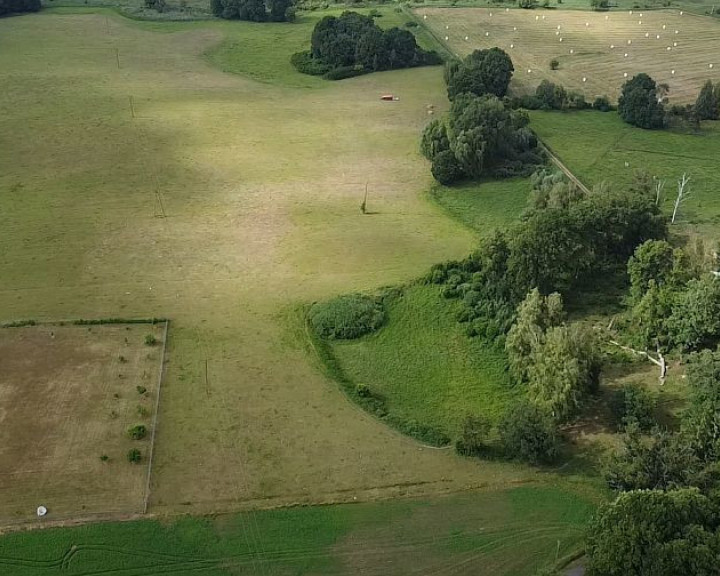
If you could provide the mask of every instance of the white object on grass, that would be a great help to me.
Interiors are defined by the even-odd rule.
[[[36,512],[38,517],[42,517],[46,515],[48,511],[47,512],[47,508],[43,506],[39,506]]]

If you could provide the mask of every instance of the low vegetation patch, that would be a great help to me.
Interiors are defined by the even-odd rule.
[[[375,331],[381,327],[385,321],[385,312],[383,302],[381,298],[358,294],[340,296],[330,301],[314,304],[309,311],[309,321],[316,334],[322,338],[334,340],[339,339],[353,339]]]

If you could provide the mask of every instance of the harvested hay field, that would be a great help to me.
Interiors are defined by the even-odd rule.
[[[162,325],[140,325],[75,326],[44,325],[0,329],[0,501],[0,522],[27,521],[33,517],[39,504],[48,508],[48,519],[141,512],[146,481],[151,421],[154,409],[162,349]],[[147,438],[132,441],[127,429],[143,424],[148,430]],[[128,463],[127,452],[134,448],[141,450],[142,460],[137,464]],[[144,343],[149,334],[158,341],[153,345]]]
[[[679,10],[655,11],[632,10],[607,13],[551,10],[545,11],[466,8],[422,8],[415,11],[434,33],[456,53],[463,57],[476,49],[499,47],[508,52],[515,66],[515,73],[511,89],[522,92],[533,90],[544,78],[583,93],[588,101],[604,94],[616,101],[624,80],[640,72],[646,72],[659,83],[668,83],[670,103],[686,103],[694,101],[703,83],[709,79],[720,81],[720,22],[715,19],[687,14],[680,15]],[[550,70],[550,61],[558,59],[558,70]]]

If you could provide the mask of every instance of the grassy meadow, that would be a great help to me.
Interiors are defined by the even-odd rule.
[[[496,422],[509,404],[521,392],[512,387],[503,352],[488,348],[485,343],[467,337],[464,325],[457,322],[456,317],[460,302],[443,299],[437,286],[414,285],[405,289],[389,306],[388,325],[377,333],[358,340],[333,343],[332,349],[346,377],[356,383],[366,384],[373,393],[383,398],[391,419],[400,422],[419,422],[440,431],[451,438],[456,438],[465,415],[481,415]]]
[[[88,575],[119,573],[128,576],[171,573],[180,576],[195,574],[218,576],[234,574],[261,575],[312,574],[337,575],[372,574],[385,575],[438,574],[472,575],[480,572],[500,576],[532,576],[536,569],[574,551],[582,538],[584,527],[594,507],[590,500],[558,489],[523,487],[481,494],[464,493],[427,500],[397,500],[390,502],[281,509],[212,517],[186,517],[170,522],[147,521],[101,524],[9,534],[0,539],[0,570],[17,576]]]
[[[641,72],[647,73],[659,83],[668,83],[670,103],[686,104],[694,101],[702,85],[709,79],[720,81],[720,20],[688,14],[680,15],[678,10],[622,12],[604,12],[509,10],[498,8],[416,8],[416,13],[439,39],[449,38],[445,42],[457,55],[464,56],[475,50],[497,46],[507,51],[514,63],[515,74],[510,88],[517,93],[531,91],[545,78],[584,94],[587,100],[604,95],[616,100],[626,78]],[[551,59],[558,59],[558,70],[550,70]]]
[[[441,70],[437,67],[380,73],[332,84],[297,74],[287,62],[290,55],[306,46],[317,12],[292,25],[227,22],[155,23],[130,21],[109,12],[90,13],[72,8],[0,20],[0,69],[4,70],[0,125],[0,222],[1,236],[0,320],[162,316],[172,319],[152,473],[150,509],[152,513],[201,512],[302,503],[322,503],[428,494],[470,487],[490,487],[539,478],[531,468],[463,459],[447,451],[424,450],[353,406],[324,372],[308,347],[300,305],[339,294],[410,281],[441,260],[464,257],[472,248],[477,235],[421,193],[432,185],[428,168],[418,151],[418,135],[427,120],[427,105],[446,106]],[[399,96],[398,102],[380,102],[379,96],[389,91]],[[369,215],[358,210],[367,185]],[[387,9],[384,23],[402,17]]]

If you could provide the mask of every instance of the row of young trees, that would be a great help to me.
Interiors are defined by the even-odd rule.
[[[274,22],[293,21],[295,17],[295,13],[292,0],[257,0],[211,0],[210,4],[212,13],[219,18],[263,22],[270,21]]]
[[[396,27],[384,30],[377,25],[372,17],[347,10],[338,17],[326,16],[317,23],[312,34],[310,51],[294,54],[291,61],[300,72],[316,75],[324,75],[330,79],[338,79],[370,72],[440,63],[442,59],[434,52],[425,51],[419,47],[413,34],[407,30],[403,30]]]
[[[40,10],[41,6],[40,0],[0,0],[0,16],[3,16],[11,14],[29,12],[36,12]]]
[[[696,125],[700,122],[706,120],[717,120],[720,116],[720,84],[714,86],[712,82],[708,80],[701,90],[694,105],[683,107],[674,105],[670,110],[666,111],[664,103],[664,96],[668,89],[666,85],[658,85],[648,74],[640,73],[623,84],[621,95],[618,102],[618,112],[624,121],[635,126],[647,129],[659,129],[664,127],[675,117]]]

